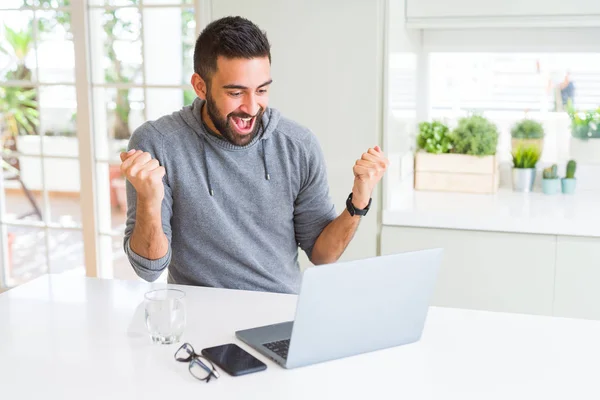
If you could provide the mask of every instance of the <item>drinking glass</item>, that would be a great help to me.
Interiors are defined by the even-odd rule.
[[[169,344],[179,342],[186,326],[186,315],[184,299],[186,294],[182,291],[177,289],[159,289],[150,291],[145,294],[145,319],[147,328],[151,338],[154,343]]]

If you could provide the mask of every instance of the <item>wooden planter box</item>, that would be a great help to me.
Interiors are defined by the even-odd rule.
[[[498,160],[496,156],[475,156],[459,154],[434,154],[423,152],[417,152],[415,156],[415,173],[414,186],[416,190],[442,191],[476,193],[496,193],[499,186],[499,179]]]

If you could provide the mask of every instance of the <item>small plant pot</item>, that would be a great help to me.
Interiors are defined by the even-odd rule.
[[[562,178],[561,182],[562,188],[562,193],[565,194],[572,194],[575,192],[576,184],[576,179],[574,178]]]
[[[531,192],[535,181],[536,173],[536,168],[513,168],[512,173],[512,180],[513,190],[519,192]]]
[[[561,183],[560,179],[556,178],[557,179],[543,179],[542,182],[542,190],[544,194],[552,195],[555,194],[559,193],[561,190]]]

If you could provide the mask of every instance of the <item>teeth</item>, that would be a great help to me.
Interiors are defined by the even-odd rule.
[[[253,118],[251,117],[249,118],[241,118],[241,120],[245,121],[243,122],[248,122]]]

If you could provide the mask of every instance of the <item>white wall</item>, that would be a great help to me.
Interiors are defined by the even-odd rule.
[[[419,31],[406,29],[405,18],[405,0],[388,0],[388,12],[387,12],[389,19],[389,36],[388,40],[389,44],[389,51],[393,53],[416,52],[419,50],[420,44],[420,35]]]
[[[270,105],[278,109],[286,116],[311,129],[317,136],[325,154],[332,197],[340,213],[344,208],[346,199],[352,188],[353,181],[352,166],[365,150],[377,144],[382,145],[382,133],[384,1],[344,0],[314,0],[292,1],[270,0],[212,0],[212,19],[238,14],[250,19],[266,32],[272,46],[272,76],[274,80]],[[374,205],[370,214],[363,218],[360,227],[342,259],[346,260],[376,256],[380,219],[378,201],[380,196],[376,194],[373,201]]]

